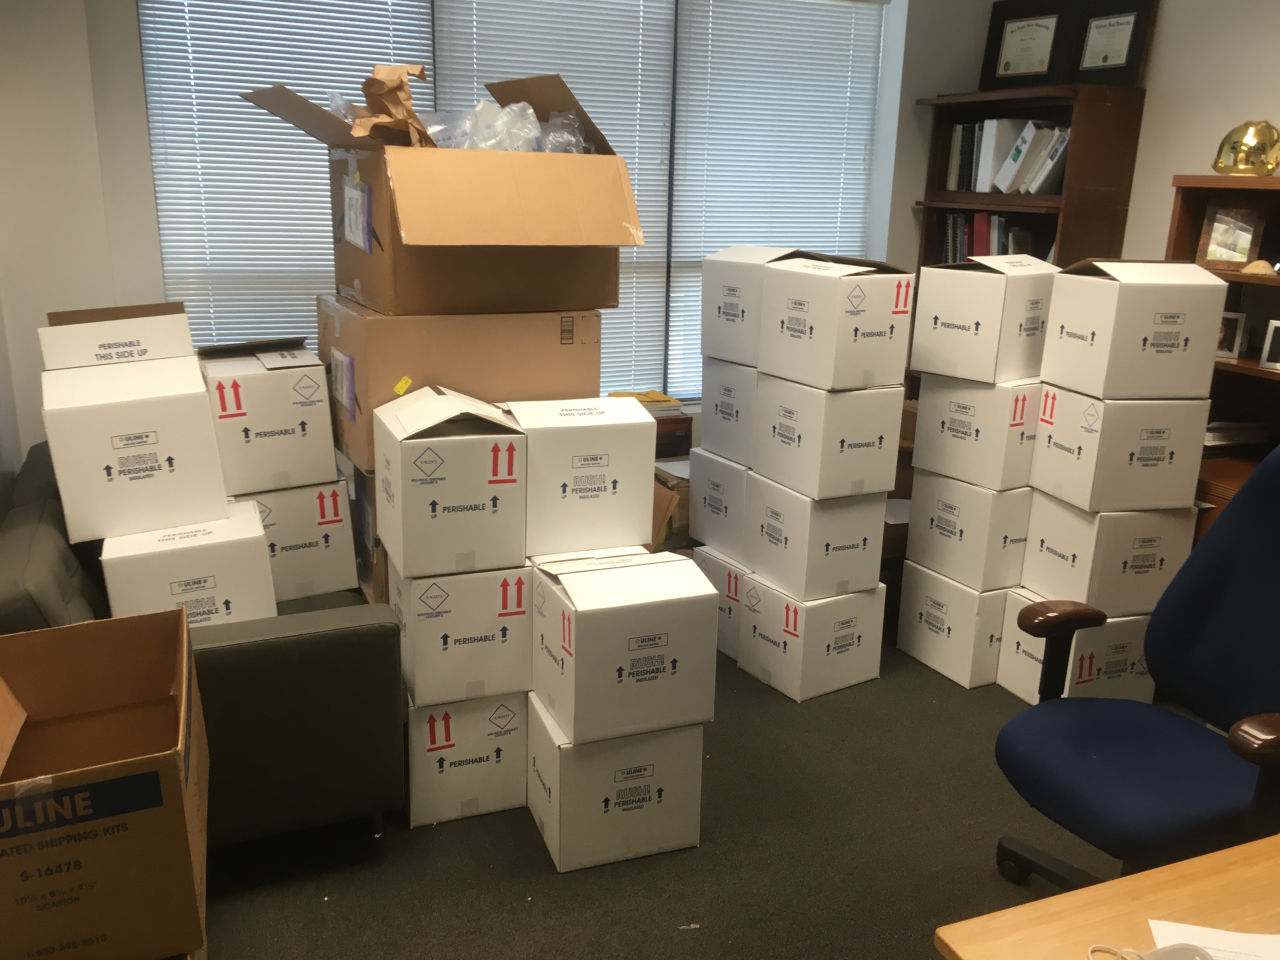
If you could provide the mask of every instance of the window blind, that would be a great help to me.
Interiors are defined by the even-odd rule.
[[[560,73],[617,153],[627,161],[646,243],[645,247],[622,249],[620,307],[603,313],[601,391],[660,388],[663,382],[669,166],[675,0],[453,0],[435,0],[435,79],[440,109],[468,108],[487,95],[483,83],[545,73]]]
[[[700,259],[707,254],[734,244],[780,245],[854,256],[865,254],[871,165],[880,63],[882,6],[845,0],[679,0],[669,334],[666,392],[678,397],[698,397],[701,392],[700,323]]]
[[[239,93],[278,82],[325,106],[332,90],[362,104],[359,85],[374,63],[431,63],[431,18],[429,2],[399,0],[272,0],[140,0],[138,5],[166,298],[184,301],[197,344],[291,335],[316,338],[315,296],[334,291],[332,232],[326,149],[306,135],[240,98]],[[416,100],[429,108],[433,96],[429,86],[413,81]]]

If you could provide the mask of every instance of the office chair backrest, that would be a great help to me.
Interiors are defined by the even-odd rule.
[[[1157,604],[1146,633],[1145,652],[1149,668],[1161,695],[1188,708],[1223,732],[1240,719],[1259,713],[1280,712],[1280,447],[1261,463],[1194,549]]]

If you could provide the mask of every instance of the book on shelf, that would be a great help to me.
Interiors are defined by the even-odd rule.
[[[963,192],[971,191],[972,185],[972,163],[974,142],[976,130],[976,124],[964,124],[962,130],[962,135],[960,159],[959,182],[958,189]]]
[[[1033,234],[1029,228],[1011,225],[1007,217],[987,211],[976,211],[972,213],[946,213],[944,222],[945,226],[941,239],[941,263],[958,263],[974,256],[1032,254]],[[1052,250],[1048,256],[1052,263]]]
[[[982,125],[982,135],[974,187],[975,192],[992,192],[994,177],[1003,161],[1012,149],[1024,126],[1024,122],[1016,119],[986,119]]]
[[[1024,180],[1020,189],[1024,193],[1035,195],[1059,193],[1065,168],[1065,159],[1070,133],[1069,128],[1058,128],[1055,133],[1044,155],[1028,178]]]
[[[947,191],[959,191],[960,150],[963,130],[963,124],[953,124],[946,185]]]
[[[994,118],[975,123],[953,125],[945,188],[949,191],[986,193],[990,192],[1035,194],[1056,192],[1060,187],[1069,128],[1059,128],[1049,122]]]
[[[984,211],[978,211],[973,214],[973,247],[972,256],[986,256],[991,255],[990,236],[990,223],[991,213]]]
[[[977,182],[985,125],[979,123],[974,125],[974,145],[972,153],[969,181],[969,190],[974,192],[977,188]]]

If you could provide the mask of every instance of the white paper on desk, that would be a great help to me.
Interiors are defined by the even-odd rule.
[[[1280,935],[1238,933],[1205,927],[1158,920],[1148,920],[1156,948],[1177,944],[1192,944],[1206,951],[1216,960],[1280,960]]]

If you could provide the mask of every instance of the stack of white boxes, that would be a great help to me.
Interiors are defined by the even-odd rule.
[[[703,262],[703,449],[691,453],[691,534],[705,544],[694,556],[720,594],[720,645],[746,670],[799,702],[878,676],[885,588],[878,581],[886,495],[894,486],[902,406],[912,277],[876,262],[810,256],[780,249],[737,247],[709,257]]]
[[[922,373],[913,459],[915,471],[897,640],[898,648],[968,689],[996,681],[1007,593],[1020,582],[1032,496],[1028,486],[1041,396],[1039,377],[1046,323],[1056,267],[1027,256],[995,256],[921,270],[911,366]]]
[[[50,326],[39,330],[45,366],[43,377],[43,416],[71,543],[103,538],[102,563],[112,614],[119,617],[168,609],[184,603],[192,625],[275,616],[275,604],[265,535],[255,509],[228,506],[217,442],[187,319],[180,303],[50,314]]]
[[[276,601],[287,601],[357,587],[349,493],[335,466],[327,384],[323,365],[300,339],[201,348],[199,352],[227,492],[238,502],[256,502],[266,538]]]
[[[1045,643],[1016,629],[1017,614],[1028,604],[1044,598],[1081,601],[1101,609],[1110,618],[1104,626],[1075,634],[1063,695],[1122,697],[1150,701],[1154,688],[1145,666],[1143,640],[1150,612],[1192,549],[1195,517],[1194,497],[1210,403],[1209,392],[1227,284],[1191,263],[1096,262],[1078,264],[1055,277],[1042,373],[1044,384],[1030,483],[1034,487],[1021,589],[1009,592],[998,682],[1030,702],[1038,702],[1039,662]]]

